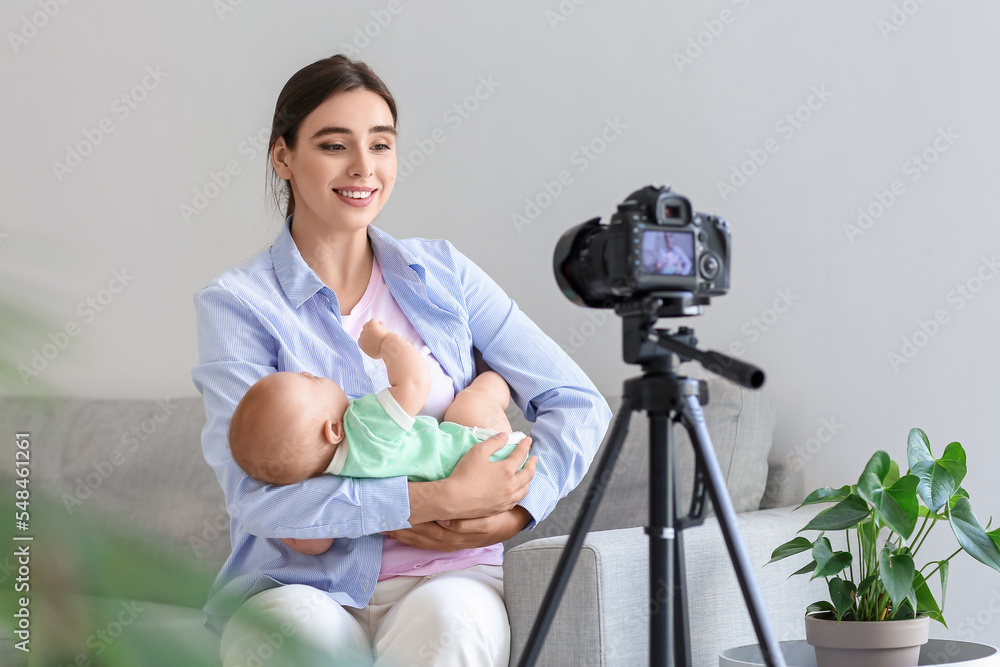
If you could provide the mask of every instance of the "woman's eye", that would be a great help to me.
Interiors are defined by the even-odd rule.
[[[324,150],[339,151],[345,149],[344,145],[336,144],[327,144],[320,147]]]
[[[376,145],[373,148],[378,151],[383,152],[392,150],[392,147],[387,144],[381,143]]]

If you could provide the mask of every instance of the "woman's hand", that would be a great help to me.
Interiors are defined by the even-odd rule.
[[[409,494],[411,514],[409,518],[411,525],[442,520],[488,517],[512,510],[525,496],[537,465],[537,456],[532,456],[521,466],[529,451],[531,439],[526,436],[504,461],[488,461],[490,457],[506,444],[507,434],[501,433],[473,446],[461,459],[448,478],[433,482],[409,482]]]
[[[473,519],[457,519],[448,521],[430,522],[414,525],[412,528],[384,533],[388,537],[417,548],[449,552],[458,550],[485,547],[507,540],[522,530],[532,518],[522,506],[516,506],[512,509],[495,515]]]

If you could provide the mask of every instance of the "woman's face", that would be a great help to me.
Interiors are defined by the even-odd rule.
[[[392,190],[397,171],[396,138],[391,111],[383,98],[370,90],[357,89],[331,96],[309,114],[301,123],[294,150],[288,150],[283,138],[279,138],[272,153],[272,160],[279,177],[290,181],[295,200],[296,220],[301,216],[344,230],[364,229],[371,223],[385,204]]]

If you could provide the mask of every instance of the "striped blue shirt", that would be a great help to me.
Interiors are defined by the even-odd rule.
[[[218,629],[247,597],[277,585],[299,583],[317,587],[343,606],[362,607],[368,603],[380,572],[382,532],[410,527],[407,478],[355,479],[326,475],[283,488],[261,483],[247,476],[230,455],[227,437],[229,422],[239,400],[253,383],[273,371],[306,371],[335,379],[352,399],[389,387],[383,366],[365,356],[342,326],[337,298],[302,258],[290,234],[291,215],[274,244],[242,265],[219,276],[194,296],[198,325],[199,364],[192,371],[192,379],[204,398],[207,418],[202,437],[205,458],[217,473],[230,515],[233,551],[216,580],[205,608],[211,627]],[[531,452],[539,456],[539,466],[521,505],[532,515],[531,529],[582,479],[605,433],[611,416],[609,406],[579,367],[521,311],[493,280],[447,241],[419,239],[397,240],[371,225],[367,232],[386,284],[398,304],[460,391],[474,379],[476,368],[473,349],[510,384],[513,400],[533,424]],[[320,556],[306,556],[287,548],[278,538],[320,538],[335,537],[333,548]]]

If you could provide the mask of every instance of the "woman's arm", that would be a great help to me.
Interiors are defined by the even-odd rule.
[[[578,365],[518,307],[484,271],[457,250],[453,250],[463,289],[474,347],[481,351],[483,360],[506,380],[511,387],[513,400],[532,423],[532,453],[540,458],[537,469],[525,498],[518,504],[532,515],[528,527],[532,528],[552,511],[558,501],[576,487],[586,473],[610,423],[611,411],[605,399]]]
[[[527,526],[531,528],[550,513],[557,502],[578,484],[586,472],[610,422],[611,412],[605,399],[574,361],[530,320],[489,276],[462,254],[449,245],[441,264],[454,267],[461,282],[458,290],[464,302],[474,347],[482,352],[483,360],[509,383],[514,401],[533,422],[531,453],[538,456],[537,468],[525,495],[513,509],[471,519],[454,520],[445,525],[412,521],[414,528],[391,533],[394,538],[413,546],[441,550],[450,550],[490,545],[508,539]],[[489,469],[479,466],[478,475]],[[447,291],[452,285],[441,285]],[[466,512],[465,517],[477,516]]]

